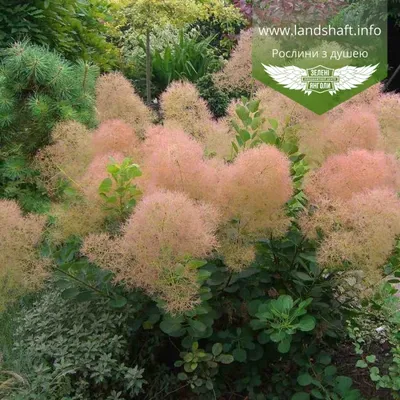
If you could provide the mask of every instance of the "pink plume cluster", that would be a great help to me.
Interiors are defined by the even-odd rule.
[[[180,128],[190,135],[197,139],[203,138],[212,121],[212,115],[205,100],[202,99],[196,87],[190,82],[173,82],[161,96],[161,105],[164,116],[164,125],[171,128]]]
[[[400,234],[400,200],[394,191],[386,189],[372,189],[355,195],[347,201],[340,200],[332,201],[321,201],[311,216],[307,216],[301,219],[302,231],[310,238],[317,239],[317,231],[322,232],[324,236],[318,251],[318,260],[321,265],[331,268],[342,268],[347,265],[354,269],[359,269],[364,272],[366,280],[370,283],[376,282],[381,275],[379,268],[383,265],[393,251],[396,239]]]
[[[132,127],[126,123],[120,120],[107,120],[101,124],[93,133],[92,140],[92,145],[94,154],[99,155],[106,154],[110,152],[117,152],[129,157],[134,157],[135,161],[140,155],[140,151],[141,143],[138,137]]]
[[[293,186],[290,174],[290,163],[287,157],[275,147],[265,145],[240,153],[233,164],[227,166],[221,171],[220,184],[220,205],[228,219],[239,219],[244,230],[250,233],[254,233],[264,230],[274,233],[282,233],[287,225],[287,221],[282,220],[283,207],[290,198],[293,192]]]
[[[41,149],[37,154],[34,161],[34,166],[40,171],[42,181],[50,194],[53,195],[57,192],[60,181],[73,181],[83,174],[89,163],[92,157],[91,139],[90,132],[84,125],[74,121],[68,121],[57,124],[52,132],[52,139],[53,143]]]
[[[123,233],[121,237],[113,241],[104,235],[91,235],[85,241],[82,251],[92,261],[115,272],[117,281],[122,281],[129,286],[140,287],[158,296],[165,301],[167,310],[172,313],[181,312],[189,309],[198,302],[198,293],[199,287],[196,270],[190,267],[190,260],[206,258],[217,245],[215,233],[219,218],[218,212],[212,207],[208,205],[199,205],[184,194],[165,191],[159,191],[145,197],[137,207],[123,229]]]
[[[310,162],[318,165],[332,155],[346,153],[351,150],[358,149],[374,150],[379,149],[382,143],[382,137],[379,122],[377,116],[372,113],[368,107],[354,105],[350,105],[340,113],[331,113],[311,120],[302,127],[300,134],[300,138],[302,150],[307,154]]]
[[[143,147],[144,167],[148,182],[148,190],[152,190],[160,188],[187,193],[192,198],[198,200],[203,200],[210,199],[214,194],[218,178],[218,172],[209,161],[204,159],[204,149],[202,145],[191,137],[181,130],[173,130],[158,126],[147,131],[147,139]]]
[[[400,113],[400,98],[399,94],[381,94],[378,98],[375,104],[373,104],[373,109],[378,118],[383,138],[383,147],[387,152],[399,155],[400,151],[399,117]]]
[[[40,286],[47,277],[49,264],[48,259],[40,258],[37,247],[41,240],[45,229],[46,217],[32,215],[23,216],[22,212],[16,202],[8,200],[0,200],[0,223],[1,227],[0,234],[0,310],[3,309],[25,291],[35,290]]]
[[[335,155],[328,158],[321,168],[313,172],[306,180],[305,191],[312,205],[309,211],[301,217],[300,224],[307,238],[319,240],[318,260],[321,265],[331,268],[342,268],[346,266],[364,271],[366,280],[371,283],[375,281],[381,276],[380,269],[393,250],[396,238],[400,233],[400,201],[397,195],[400,185],[400,168],[399,162],[394,156],[379,152],[370,152],[366,150],[353,150],[346,154]],[[322,239],[317,233],[323,233]]]
[[[386,188],[395,191],[400,188],[399,163],[394,156],[388,155],[382,152],[370,152],[366,150],[353,150],[346,154],[335,155],[331,157],[323,164],[321,168],[313,172],[307,177],[305,185],[305,191],[311,202],[317,202],[321,198],[348,200],[355,194],[376,188]]]
[[[113,72],[101,76],[98,80],[96,86],[96,108],[98,112],[98,118],[100,122],[110,120],[119,119],[132,126],[140,138],[144,136],[145,131],[152,121],[152,114],[150,110],[136,93],[130,82],[119,72]]]

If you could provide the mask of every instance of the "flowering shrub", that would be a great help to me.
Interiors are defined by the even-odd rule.
[[[234,92],[245,95],[251,92],[254,83],[252,78],[252,33],[250,30],[242,32],[237,45],[233,51],[230,58],[225,66],[221,71],[214,74],[214,79],[216,86],[229,92],[235,91]]]
[[[197,275],[196,264],[192,265],[196,258],[206,258],[217,244],[215,233],[219,214],[209,205],[197,205],[184,194],[169,192],[157,192],[144,198],[125,225],[121,238],[113,241],[102,235],[89,236],[85,241],[82,252],[92,261],[97,263],[103,267],[113,270],[117,281],[122,281],[129,286],[141,287],[153,294],[158,294],[166,303],[166,309],[173,313],[192,309],[199,301],[197,296],[200,285]]]
[[[0,200],[0,224],[2,228],[0,234],[0,310],[3,310],[6,306],[17,298],[26,291],[31,291],[37,289],[48,276],[48,271],[49,263],[47,259],[40,258],[37,247],[41,241],[45,223],[45,218],[33,215],[23,216],[21,210],[16,202],[8,200]]]
[[[225,159],[229,157],[231,153],[231,143],[235,136],[230,133],[229,125],[226,120],[222,119],[218,121],[214,120],[206,102],[200,96],[198,91],[194,85],[188,82],[173,82],[161,97],[161,105],[164,116],[164,126],[175,130],[180,129],[186,133],[191,135],[200,142],[204,144],[206,153],[210,156],[217,156],[218,158]]]
[[[36,161],[51,189],[61,177],[63,191],[55,191],[45,250],[55,256],[56,280],[63,289],[63,297],[76,301],[91,300],[101,295],[114,309],[137,305],[136,320],[131,327],[137,343],[153,342],[157,361],[165,346],[171,351],[171,341],[180,350],[166,356],[176,362],[173,374],[188,385],[181,388],[183,398],[191,398],[184,388],[207,398],[236,393],[262,399],[271,397],[293,399],[324,398],[363,398],[341,368],[333,365],[333,350],[326,344],[344,339],[349,303],[359,307],[361,294],[365,296],[388,275],[398,275],[398,239],[400,235],[399,164],[394,149],[387,150],[388,139],[395,136],[395,124],[386,107],[396,106],[396,96],[386,96],[375,87],[323,116],[315,116],[300,106],[268,89],[258,90],[253,98],[233,101],[226,119],[215,120],[193,86],[184,82],[173,83],[162,97],[163,125],[151,125],[151,113],[135,96],[122,76],[114,74],[102,77],[99,86],[99,111],[105,115],[101,125],[91,133],[77,123],[59,125],[53,134],[53,143],[40,151]],[[147,349],[133,348],[134,357],[148,357]],[[126,204],[117,205],[125,193],[133,194]],[[263,381],[264,376],[272,376],[271,381]],[[121,168],[127,175],[117,175]]]
[[[144,104],[140,98],[135,92],[132,86],[126,78],[121,73],[110,73],[102,76],[98,79],[96,87],[96,107],[98,114],[98,119],[102,122],[114,119],[119,119],[126,123],[130,124],[140,137],[143,137],[146,128],[151,124],[152,118],[151,112]]]

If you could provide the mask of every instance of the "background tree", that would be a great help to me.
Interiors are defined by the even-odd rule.
[[[220,19],[227,23],[233,20],[241,20],[240,12],[232,5],[227,3],[223,0],[188,0],[184,2],[180,0],[120,0],[115,2],[125,6],[125,14],[127,17],[127,22],[133,25],[138,32],[146,36],[146,94],[147,102],[151,103],[151,78],[152,74],[151,35],[155,30],[164,28],[168,25],[179,28],[199,20],[216,19]]]
[[[68,59],[74,61],[78,59],[95,62],[103,70],[109,70],[116,66],[119,60],[119,51],[115,46],[108,42],[109,29],[107,22],[112,20],[114,4],[106,0],[0,0],[0,47],[4,48],[16,41],[28,38],[33,44],[46,45],[62,54]]]

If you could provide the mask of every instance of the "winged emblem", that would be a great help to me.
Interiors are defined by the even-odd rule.
[[[282,85],[287,89],[303,91],[305,94],[309,95],[313,92],[321,93],[328,92],[333,95],[339,91],[353,89],[360,85],[369,79],[376,70],[379,64],[362,67],[347,66],[337,69],[332,69],[321,65],[313,68],[304,69],[294,66],[279,67],[262,64],[266,73],[270,75],[276,82]]]

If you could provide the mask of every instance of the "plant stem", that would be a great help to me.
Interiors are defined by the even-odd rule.
[[[111,299],[112,299],[112,296],[111,296],[92,286],[82,281],[71,274],[57,267],[54,268],[54,269],[59,272],[67,276],[71,279],[74,280],[80,284],[104,297]]]
[[[150,31],[149,28],[146,32],[146,90],[147,104],[150,105],[151,103],[151,85],[152,65],[151,48],[150,35]]]

